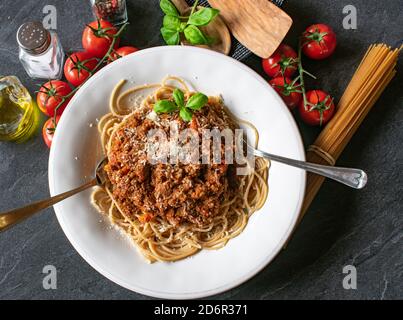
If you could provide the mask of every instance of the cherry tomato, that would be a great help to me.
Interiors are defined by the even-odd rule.
[[[316,126],[320,126],[328,123],[333,116],[335,112],[335,106],[333,100],[331,96],[325,92],[321,90],[313,90],[306,93],[308,105],[304,107],[304,101],[301,101],[299,108],[300,116],[304,122],[310,125]]]
[[[55,128],[54,118],[52,117],[45,122],[42,131],[42,135],[45,143],[50,149],[53,140],[54,134],[56,129]],[[60,116],[56,116],[56,126],[60,119]]]
[[[300,91],[300,87],[299,83],[295,81],[291,81],[291,79],[282,77],[278,77],[269,81],[269,83],[280,95],[285,103],[289,108],[291,110],[298,106],[302,98],[302,95]]]
[[[316,24],[307,28],[303,34],[302,43],[302,49],[305,55],[312,59],[317,60],[321,60],[326,58],[332,55],[336,48],[337,42],[336,35],[332,29],[332,28],[327,25],[323,24]]]
[[[123,46],[125,47],[121,47],[115,50],[111,53],[111,59],[109,59],[108,63],[112,62],[122,57],[138,51],[139,49],[136,48],[131,46]]]
[[[98,20],[92,22],[84,29],[82,37],[82,44],[84,48],[88,53],[94,57],[103,58],[108,51],[110,47],[113,40],[113,36],[119,31],[109,22],[105,20]],[[119,39],[117,39],[114,46],[115,50],[119,45]]]
[[[37,95],[37,104],[41,111],[45,114],[50,117],[54,116],[55,110],[57,106],[61,103],[63,97],[67,95],[72,91],[69,85],[65,82],[57,80],[52,80],[42,85]],[[57,115],[61,115],[66,107],[70,99],[69,97],[57,110]]]
[[[64,67],[64,74],[67,80],[74,86],[78,86],[84,82],[90,76],[89,71],[93,71],[98,62],[96,58],[92,57],[89,53],[85,52],[76,52],[69,56],[66,61]]]
[[[298,63],[297,61],[298,57],[296,53],[293,48],[285,44],[281,44],[271,57],[267,59],[262,59],[262,64],[263,68],[267,75],[273,78],[280,76],[284,76],[289,78],[293,76],[293,75],[297,69]]]

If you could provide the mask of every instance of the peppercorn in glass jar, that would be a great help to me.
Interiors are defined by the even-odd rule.
[[[127,22],[128,19],[126,5],[126,0],[90,0],[94,15],[98,19],[103,19],[108,21],[115,25],[119,25]]]

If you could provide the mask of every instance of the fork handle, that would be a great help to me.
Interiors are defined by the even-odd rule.
[[[360,189],[364,188],[368,180],[367,175],[364,171],[360,169],[350,168],[346,168],[322,165],[301,161],[296,160],[271,154],[260,150],[254,149],[252,153],[256,156],[261,157],[295,167],[299,168],[312,173],[317,174],[336,181],[356,189]]]
[[[13,226],[27,218],[42,210],[47,208],[61,201],[78,193],[96,185],[98,180],[94,179],[89,182],[77,188],[72,190],[55,196],[44,200],[38,201],[27,206],[16,209],[6,212],[0,213],[0,232],[1,232]]]

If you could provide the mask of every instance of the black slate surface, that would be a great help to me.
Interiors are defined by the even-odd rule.
[[[369,115],[339,160],[338,165],[361,167],[369,173],[369,185],[362,191],[353,191],[336,183],[326,182],[286,250],[258,275],[241,286],[214,298],[225,299],[403,299],[403,220],[402,216],[403,154],[402,58],[398,64],[399,73]],[[143,299],[147,297],[128,291],[111,282],[92,269],[74,250],[64,235],[50,208],[39,215],[0,235],[0,299],[106,299]],[[378,1],[372,0],[288,0],[284,8],[295,22],[287,41],[294,46],[298,35],[310,23],[321,22],[329,23],[337,32],[339,43],[336,55],[324,62],[306,62],[306,68],[316,74],[320,80],[309,84],[329,91],[339,99],[361,57],[370,43],[385,42],[393,46],[401,45],[403,36],[403,0]],[[0,212],[32,201],[49,196],[47,177],[48,151],[39,134],[26,144],[0,143]],[[1,0],[0,5],[0,74],[16,74],[32,93],[38,89],[38,82],[29,79],[18,61],[15,34],[19,25],[25,21],[43,18],[42,8],[50,2],[46,0]],[[128,6],[131,25],[125,36],[126,42],[143,48],[162,44],[159,31],[162,16],[155,0],[128,0]],[[58,32],[66,51],[80,48],[82,27],[92,18],[88,1],[77,0],[61,1],[54,0],[58,15]],[[42,286],[42,268],[49,264],[58,267],[58,290],[44,290]],[[343,6],[354,4],[358,11],[358,30],[343,30]],[[358,290],[344,290],[342,267],[352,264],[358,269]],[[319,131],[299,123],[305,144],[311,143]],[[244,62],[261,74],[260,59],[253,56]]]

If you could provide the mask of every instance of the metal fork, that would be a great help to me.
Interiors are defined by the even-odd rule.
[[[33,215],[59,202],[85,190],[97,185],[100,186],[104,185],[106,179],[106,175],[104,171],[104,167],[107,162],[107,158],[104,158],[97,166],[92,180],[81,186],[72,190],[66,192],[47,199],[35,202],[23,207],[9,211],[0,213],[0,232],[4,231],[13,226]]]
[[[299,168],[312,173],[317,174],[336,181],[356,189],[360,189],[364,188],[368,180],[367,175],[364,171],[360,169],[329,166],[316,164],[292,159],[268,153],[257,149],[250,145],[251,144],[246,143],[249,152],[255,156],[264,158],[270,160],[288,165],[294,167]]]

